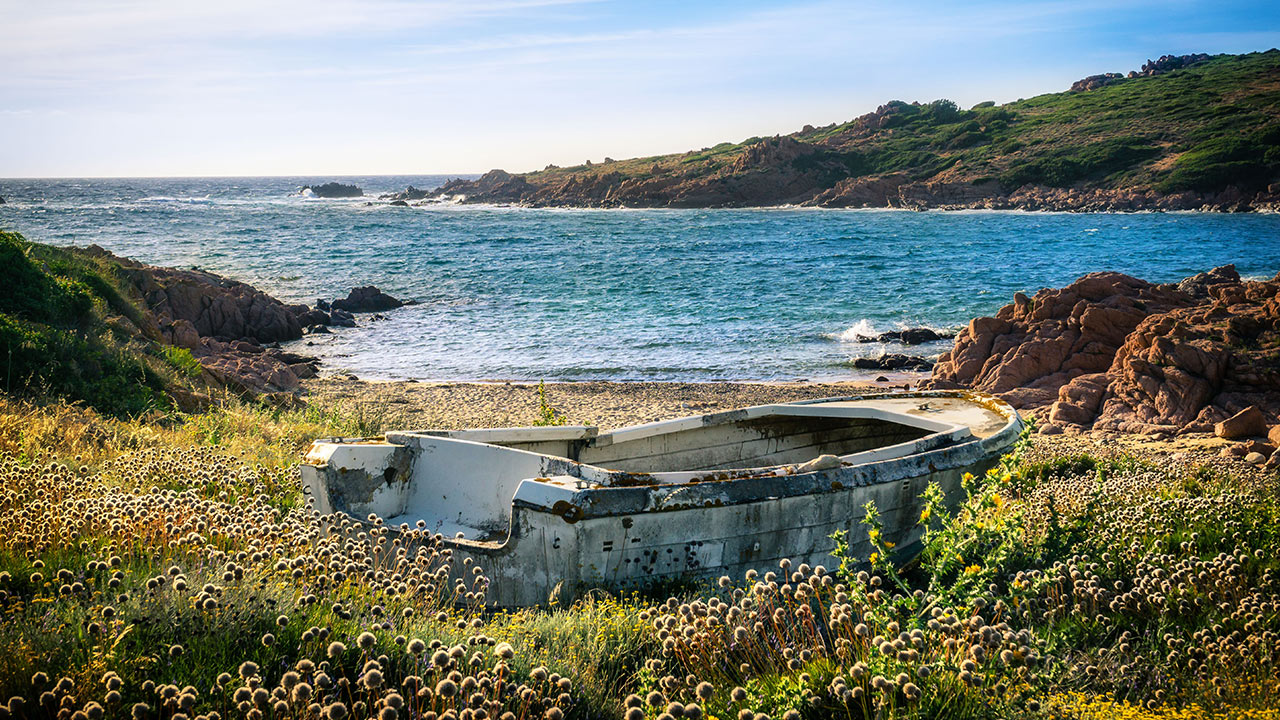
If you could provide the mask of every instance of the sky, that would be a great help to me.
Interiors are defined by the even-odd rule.
[[[843,2],[498,0],[154,0],[0,0],[0,177],[417,174],[482,172],[497,166],[512,171],[689,150],[852,119],[889,100],[953,99],[964,107],[1060,91],[1087,74],[1128,71],[1161,54],[1247,52],[1280,46],[1280,2],[1169,0],[912,2],[908,0]]]

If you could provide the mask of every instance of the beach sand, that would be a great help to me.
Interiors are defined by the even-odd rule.
[[[548,404],[563,414],[569,424],[595,425],[605,429],[775,402],[849,395],[905,387],[911,380],[895,377],[892,383],[843,382],[837,383],[690,383],[668,382],[591,382],[547,383],[545,387]],[[381,426],[391,429],[406,429],[529,426],[538,418],[537,384],[491,383],[370,382],[336,377],[304,381],[308,402],[324,407],[338,407],[378,420]]]

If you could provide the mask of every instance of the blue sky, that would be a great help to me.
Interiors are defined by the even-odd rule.
[[[396,0],[154,0],[0,0],[0,176],[252,175],[477,172],[497,167],[515,170],[677,151],[851,119],[890,99],[926,101],[946,96],[966,107],[984,100],[1006,101],[1062,89],[1083,75],[1132,69],[1163,53],[1254,51],[1280,46],[1280,2],[1111,1],[1017,2],[753,2],[582,2],[575,0],[470,0],[455,2]]]

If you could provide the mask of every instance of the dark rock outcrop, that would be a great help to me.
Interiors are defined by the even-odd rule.
[[[406,303],[385,293],[375,286],[354,287],[346,298],[334,300],[330,305],[333,310],[341,310],[349,313],[360,312],[380,312],[397,308],[404,306]]]
[[[302,328],[294,311],[291,307],[245,283],[228,279],[199,269],[185,270],[145,265],[125,258],[115,258],[163,329],[179,321],[188,322],[198,335],[226,340],[242,340],[262,344],[292,340],[302,337]],[[110,255],[98,247],[95,252]]]
[[[1261,282],[1241,280],[1233,267],[1227,266],[1172,284],[1157,285],[1116,273],[1093,273],[1060,290],[1042,290],[1032,298],[1019,294],[993,318],[976,318],[957,338],[955,348],[941,357],[926,387],[970,387],[999,394],[1020,408],[1046,411],[1051,424],[1060,427],[1143,433],[1205,432],[1254,404],[1267,425],[1280,418],[1280,362],[1272,349],[1280,344],[1280,277]]]
[[[380,195],[379,199],[394,201],[411,201],[422,200],[430,195],[431,191],[419,189],[410,184],[402,191]]]
[[[521,202],[533,189],[524,178],[495,168],[474,181],[459,179],[447,182],[438,189],[435,194],[441,196],[465,196],[469,200],[483,202]]]
[[[300,378],[315,377],[318,360],[282,351],[268,345],[302,337],[299,309],[306,311],[306,306],[286,305],[249,285],[197,269],[185,270],[146,265],[126,258],[117,257],[97,246],[91,246],[86,252],[116,262],[142,301],[145,311],[141,327],[156,340],[190,350],[210,381],[239,392],[262,393],[288,392],[298,389]]]
[[[908,328],[903,330],[890,331],[871,337],[860,337],[857,342],[897,342],[907,345],[916,345],[955,338],[955,333],[937,331],[930,328]]]
[[[856,369],[885,370],[926,370],[934,366],[933,362],[926,358],[918,356],[893,353],[887,353],[876,357],[870,357],[856,358],[850,361],[849,365]]]
[[[338,198],[361,197],[364,195],[363,190],[354,184],[344,184],[336,182],[330,182],[318,185],[307,185],[302,188],[303,192],[310,191],[315,197],[324,198]]]
[[[330,325],[342,327],[356,327],[355,317],[349,312],[338,307],[333,307],[330,312]]]

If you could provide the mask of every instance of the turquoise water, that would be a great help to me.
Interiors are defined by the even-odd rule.
[[[845,367],[850,358],[885,351],[880,345],[850,342],[854,335],[906,326],[959,327],[976,315],[993,313],[1016,292],[1063,285],[1085,272],[1108,269],[1166,282],[1222,264],[1236,263],[1242,275],[1273,276],[1280,268],[1280,215],[1088,214],[778,209],[754,210],[585,210],[442,206],[409,209],[366,205],[364,200],[317,200],[297,196],[299,185],[333,178],[222,178],[216,179],[0,180],[0,227],[19,230],[34,240],[57,244],[97,245],[156,265],[197,266],[250,282],[286,301],[310,301],[342,295],[353,285],[373,283],[396,296],[421,302],[354,329],[304,339],[298,349],[320,356],[330,369],[346,369],[369,378],[564,380],[824,379],[866,377]],[[349,178],[370,193],[438,185],[442,176],[383,177]],[[905,349],[928,356],[946,348],[940,345]]]

